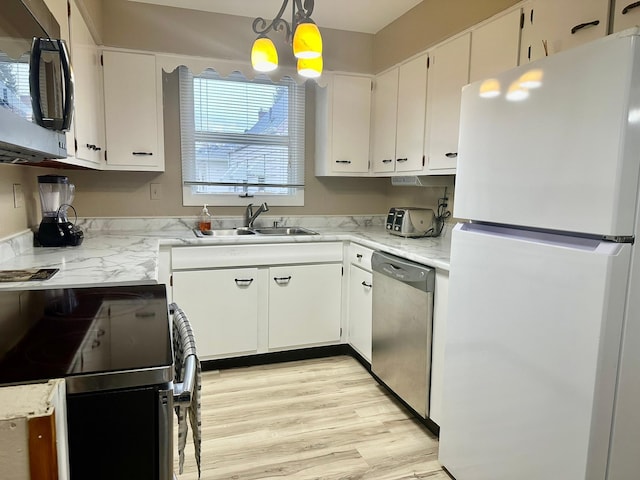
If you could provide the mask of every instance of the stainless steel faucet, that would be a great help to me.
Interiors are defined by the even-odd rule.
[[[255,213],[253,211],[253,204],[249,204],[246,208],[245,215],[245,226],[251,228],[253,227],[253,223],[260,214],[269,210],[269,208],[266,202],[259,206]]]

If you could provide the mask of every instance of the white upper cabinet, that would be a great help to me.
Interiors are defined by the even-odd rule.
[[[428,55],[424,54],[400,66],[399,71],[398,103],[396,137],[396,172],[420,172],[424,166],[423,159],[425,115],[427,88],[427,69]]]
[[[373,172],[379,174],[399,172],[420,172],[423,167],[424,120],[425,116],[427,77],[427,53],[375,77],[373,112],[373,135],[372,152]]]
[[[398,68],[394,68],[376,77],[374,84],[372,113],[372,169],[374,173],[386,173],[395,171],[396,137],[398,82]]]
[[[68,146],[68,152],[74,152],[75,159],[73,163],[94,168],[101,168],[103,163],[105,146],[102,85],[102,78],[100,52],[75,2],[70,1],[70,16],[69,23],[71,48],[70,53],[75,82],[74,91],[74,120],[75,138],[73,144]]]
[[[161,88],[158,86],[159,76],[156,66],[155,55],[104,50],[103,54],[104,72],[104,96],[107,146],[106,151],[106,169],[115,170],[164,171],[164,152],[162,102]]]
[[[609,0],[531,0],[524,9],[524,26],[522,34],[521,57],[521,64],[541,58],[605,36],[608,32],[609,14]]]
[[[73,0],[44,0],[60,27],[60,38],[66,42],[70,52],[72,66],[74,74],[74,98],[75,104],[71,128],[66,134],[68,158],[55,161],[58,163],[97,169],[101,168],[103,163],[104,137],[104,130],[102,110],[102,90],[99,52],[96,44],[78,8]]]
[[[430,64],[428,72],[428,85],[426,139],[427,164],[428,174],[450,174],[455,173],[457,161],[461,92],[462,87],[468,83],[471,33],[467,33],[434,48],[430,55]]]
[[[351,75],[333,74],[326,88],[316,87],[316,152],[315,175],[320,176],[369,174],[369,155],[372,81],[370,77]]]
[[[518,66],[520,49],[521,18],[523,14],[521,9],[517,9],[488,22],[471,31],[471,46],[469,76],[469,82],[475,81],[492,77],[505,70]]]
[[[613,18],[613,32],[618,32],[635,26],[640,25],[640,2],[632,0],[613,0],[612,5],[613,9],[611,13]]]

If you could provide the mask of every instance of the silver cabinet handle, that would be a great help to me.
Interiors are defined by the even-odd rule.
[[[367,283],[364,281],[362,281],[362,285],[367,288],[372,288],[372,284]]]
[[[292,277],[290,276],[286,276],[288,277],[274,277],[274,281],[279,285],[287,285],[290,281]]]
[[[240,287],[248,287],[252,283],[254,279],[253,278],[245,279],[240,279],[236,278],[235,280],[234,278],[235,283]]]

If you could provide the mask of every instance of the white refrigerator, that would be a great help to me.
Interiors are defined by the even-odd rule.
[[[455,226],[452,241],[449,300],[444,367],[443,407],[439,461],[458,480],[640,480],[640,259],[633,239],[639,239],[640,111],[640,38],[636,28],[511,70],[495,78],[471,84],[463,89],[454,216],[472,221]]]

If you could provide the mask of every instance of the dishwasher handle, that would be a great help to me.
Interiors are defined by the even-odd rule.
[[[414,287],[425,292],[433,292],[435,289],[435,269],[406,259],[389,254],[385,252],[375,251],[372,256],[371,263],[373,272],[385,276]]]

